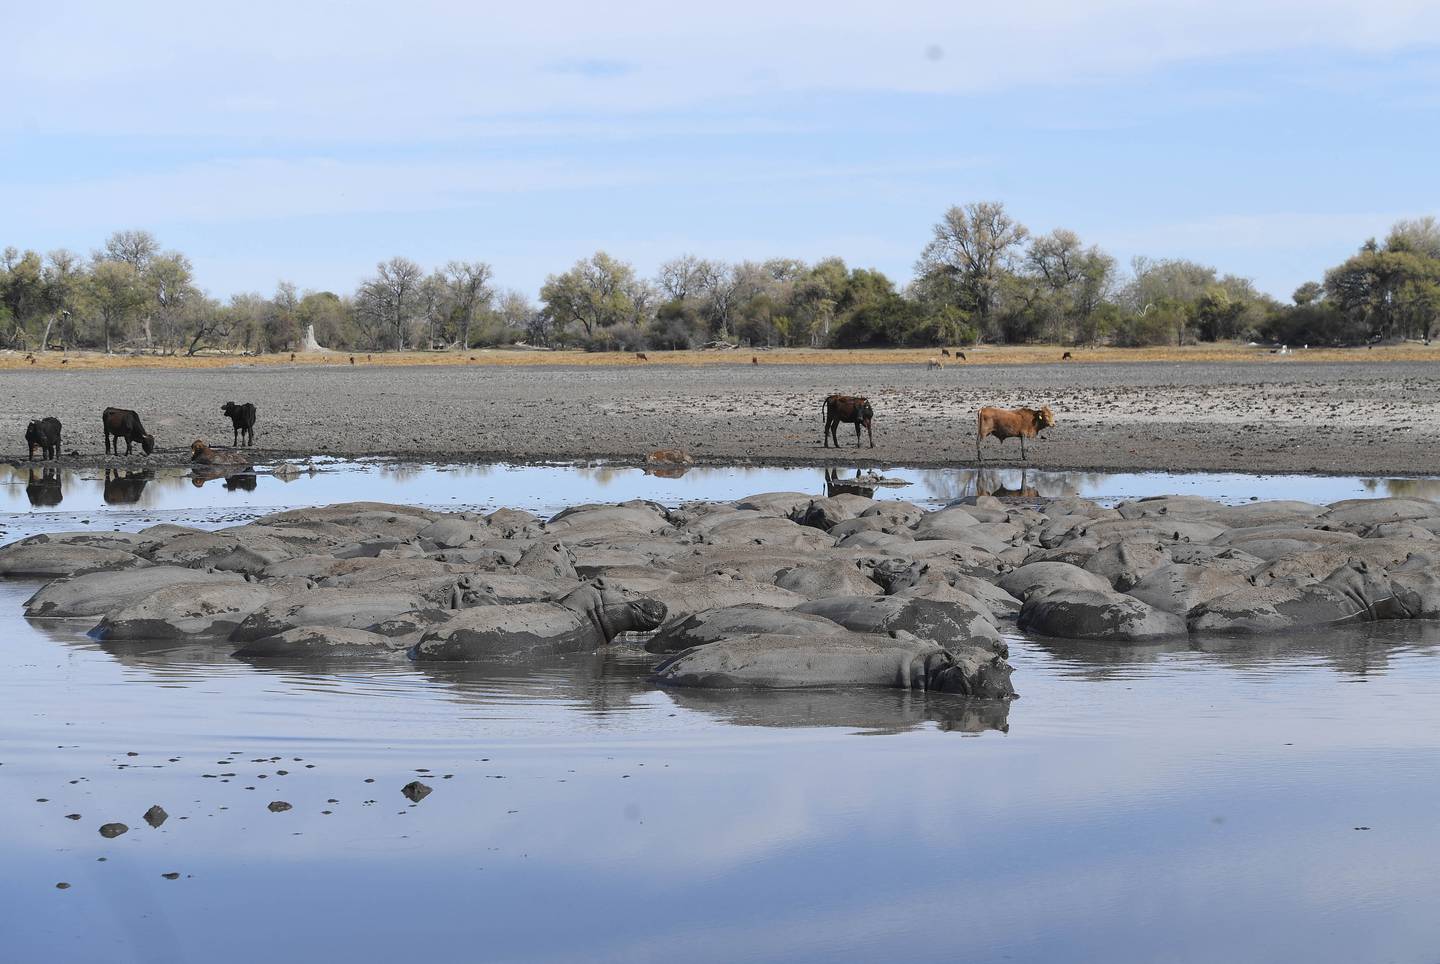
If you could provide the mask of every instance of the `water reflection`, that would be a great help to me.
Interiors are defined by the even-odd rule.
[[[286,508],[358,500],[483,509],[505,506],[549,514],[580,501],[644,499],[673,506],[688,501],[719,501],[765,491],[794,491],[906,500],[934,506],[977,494],[1029,499],[1078,495],[1107,502],[1171,493],[1196,494],[1232,502],[1274,498],[1301,499],[1319,503],[1370,496],[1404,495],[1440,498],[1440,479],[1382,479],[1343,477],[1141,473],[1115,474],[1041,471],[1033,468],[886,469],[883,478],[872,471],[818,467],[694,467],[683,473],[621,465],[440,465],[361,461],[317,463],[248,470],[235,466],[186,467],[107,468],[102,477],[57,467],[36,476],[30,467],[0,464],[0,512],[54,507],[52,477],[63,490],[66,510],[86,512],[108,506],[143,506],[150,509]],[[227,479],[223,486],[206,486],[204,482]]]
[[[716,720],[733,725],[775,727],[840,727],[872,735],[903,733],[932,723],[941,731],[976,734],[988,731],[1009,732],[1009,701],[973,700],[951,695],[893,690],[821,690],[735,691],[673,688],[665,691],[675,705],[706,714]]]
[[[155,478],[153,470],[110,469],[106,468],[104,476],[103,499],[106,505],[131,505],[140,502],[148,483]]]
[[[45,508],[53,507],[62,504],[63,494],[60,471],[54,468],[44,468],[39,470],[30,469],[26,489],[26,496],[31,506]]]

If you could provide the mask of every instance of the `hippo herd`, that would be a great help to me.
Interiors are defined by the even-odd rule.
[[[1384,619],[1440,619],[1440,504],[1415,497],[1350,500],[1324,505],[1287,501],[1225,505],[1194,496],[1162,496],[1107,507],[1076,497],[1017,505],[980,495],[932,512],[905,501],[783,492],[669,509],[649,501],[572,507],[547,520],[512,508],[479,515],[364,502],[286,511],[215,532],[164,523],[138,532],[81,532],[38,535],[0,549],[0,576],[50,579],[25,604],[29,617],[86,619],[101,640],[202,639],[247,660],[377,657],[444,662],[554,658],[629,643],[657,655],[653,679],[664,686],[722,689],[894,687],[996,701],[1014,697],[1006,638],[1015,628],[1033,634],[1133,646],[1206,635],[1241,636]]]

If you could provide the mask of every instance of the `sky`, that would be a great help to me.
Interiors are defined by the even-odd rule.
[[[662,261],[683,253],[727,260],[837,256],[907,282],[935,223],[950,205],[996,199],[1034,233],[1064,226],[1128,263],[1133,256],[1190,258],[1245,277],[1282,299],[1403,217],[1440,213],[1440,5],[1424,0],[1128,0],[968,2],[627,3],[255,2],[233,6],[158,1],[129,5],[60,1],[6,9],[6,57],[0,60],[0,246],[91,252],[115,229],[142,228],[193,259],[198,283],[219,298],[291,281],[302,289],[350,291],[383,259],[402,254],[434,268],[453,258],[490,262],[498,285],[535,295],[545,278],[602,249],[651,276]]]

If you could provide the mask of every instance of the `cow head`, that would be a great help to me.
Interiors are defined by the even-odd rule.
[[[222,407],[222,414],[233,417],[236,414],[238,414],[238,406],[233,402],[227,401]]]
[[[191,461],[197,461],[203,458],[209,447],[205,441],[197,438],[190,447],[192,452]]]
[[[1043,430],[1054,425],[1055,420],[1052,412],[1048,405],[1042,407],[1035,415],[1036,426],[1037,430]]]
[[[868,427],[872,421],[874,413],[871,405],[867,399],[861,399],[858,413],[861,419],[862,424]]]
[[[39,427],[37,421],[30,421],[27,427],[25,435],[28,447],[28,452],[29,458],[33,461],[35,448],[39,442]]]
[[[147,456],[153,452],[155,444],[154,436],[145,433],[141,438],[142,449]]]

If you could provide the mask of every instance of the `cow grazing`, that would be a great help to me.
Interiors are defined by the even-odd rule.
[[[868,434],[870,447],[874,448],[872,422],[874,414],[872,406],[865,397],[834,394],[824,399],[823,408],[825,422],[821,440],[827,448],[831,439],[835,440],[835,447],[839,447],[837,432],[839,423],[853,423],[855,427],[858,448],[860,444],[862,426]]]
[[[942,357],[951,357],[950,353],[948,349],[942,348],[941,353]]]
[[[133,443],[139,441],[146,456],[153,452],[155,441],[153,437],[145,431],[137,412],[111,407],[107,407],[102,414],[102,422],[105,435],[105,444],[106,454],[112,454],[112,436],[113,438],[113,454],[118,455],[118,443],[123,438],[127,444],[126,456],[131,454]]]
[[[960,360],[963,361],[967,360],[965,353],[957,350],[955,357]]]
[[[647,355],[643,352],[636,352],[635,356],[638,361],[648,361]]]
[[[61,441],[61,422],[52,416],[28,422],[25,437],[29,452],[28,460],[33,462],[36,458],[34,454],[37,447],[42,450],[42,460],[52,460],[58,458]]]
[[[227,401],[222,407],[222,413],[228,416],[232,423],[233,435],[233,445],[238,446],[242,444],[253,445],[254,439],[254,427],[256,419],[256,406],[252,403],[237,403]]]
[[[1067,351],[1062,354],[1062,361],[1072,360],[1072,352]]]
[[[984,438],[994,436],[1002,442],[1009,438],[1017,437],[1021,439],[1022,460],[1027,458],[1025,440],[1034,437],[1041,431],[1055,424],[1054,416],[1047,405],[1038,410],[1032,408],[1004,409],[989,407],[981,408],[977,414],[977,433],[976,438],[977,458],[983,461],[981,442]]]
[[[936,357],[931,356],[927,361],[927,369],[937,369],[943,367],[943,363]]]

